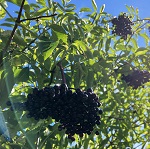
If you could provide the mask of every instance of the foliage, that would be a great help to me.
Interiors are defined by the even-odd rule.
[[[79,11],[86,14],[81,18],[78,12],[76,12],[76,6],[68,0],[64,0],[60,3],[50,0],[47,1],[39,0],[35,3],[30,3],[18,0],[0,0],[0,19],[4,19],[0,29],[0,106],[1,110],[0,121],[1,119],[0,128],[0,147],[6,149],[26,149],[31,148],[36,149],[65,148],[89,148],[93,149],[97,148],[101,149],[108,148],[127,148],[125,147],[135,148],[136,142],[143,148],[149,142],[150,126],[150,102],[149,104],[150,93],[149,82],[135,89],[127,85],[125,81],[121,80],[122,74],[128,75],[133,69],[149,71],[150,65],[150,50],[148,32],[150,18],[140,19],[138,15],[138,10],[132,7],[126,6],[128,12],[126,13],[134,24],[132,28],[133,35],[128,35],[126,40],[116,35],[112,34],[113,28],[111,22],[113,16],[104,11],[104,4],[99,9],[94,0],[91,1],[93,9],[85,7]],[[63,67],[67,85],[71,88],[80,88],[84,90],[91,87],[98,96],[102,105],[103,113],[101,119],[101,125],[96,126],[95,130],[99,131],[99,135],[92,134],[86,135],[82,138],[75,136],[75,142],[72,142],[66,138],[65,131],[58,131],[59,122],[58,124],[50,116],[48,119],[36,121],[32,118],[26,118],[27,111],[11,111],[6,103],[9,99],[12,103],[21,102],[26,102],[28,94],[32,92],[32,88],[36,87],[40,89],[47,86],[54,86],[54,84],[61,84],[62,76],[57,64],[61,61]],[[17,18],[9,13],[6,6],[12,5],[19,9],[16,10]],[[145,47],[140,47],[138,40],[142,38],[145,43]],[[4,130],[7,124],[8,129]],[[4,119],[1,118],[3,114]]]

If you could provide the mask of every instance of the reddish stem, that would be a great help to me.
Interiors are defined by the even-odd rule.
[[[61,72],[62,78],[62,83],[65,84],[66,84],[66,78],[65,80],[64,70],[60,61],[57,65],[59,66]]]

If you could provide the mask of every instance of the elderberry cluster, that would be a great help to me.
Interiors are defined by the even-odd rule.
[[[58,118],[59,119],[61,124],[58,128],[59,130],[66,129],[66,133],[71,140],[74,140],[73,134],[77,134],[81,137],[82,137],[84,133],[90,135],[93,130],[95,125],[100,125],[101,121],[100,122],[101,116],[100,118],[99,114],[102,114],[102,110],[100,109],[99,108],[101,104],[100,103],[98,100],[98,98],[95,93],[93,93],[91,89],[89,89],[85,92],[80,90],[81,89],[75,89],[77,90],[73,93],[71,90],[67,90],[65,94],[61,97],[59,98],[61,99],[57,106],[59,110],[56,110]],[[98,134],[97,131],[96,134]]]
[[[132,73],[126,76],[123,74],[122,76],[122,80],[124,80],[128,85],[133,87],[133,89],[137,89],[137,88],[145,83],[150,81],[150,73],[147,71],[134,70]]]
[[[132,30],[131,25],[133,25],[133,24],[132,20],[131,22],[128,16],[127,17],[125,13],[123,14],[118,16],[118,18],[113,18],[111,21],[113,25],[114,29],[112,32],[112,34],[116,34],[116,35],[120,36],[125,40],[127,39],[127,35],[132,35]]]
[[[88,134],[90,135],[93,130],[95,125],[100,125],[101,121],[100,122],[101,117],[100,116],[103,112],[100,108],[101,104],[96,94],[90,88],[85,91],[80,90],[82,89],[76,89],[73,93],[73,90],[69,89],[68,88],[66,84],[61,84],[63,85],[56,85],[53,87],[46,87],[42,89],[40,89],[34,88],[32,93],[28,94],[27,97],[27,101],[23,103],[20,103],[20,107],[21,106],[23,110],[28,111],[27,116],[29,118],[34,118],[35,120],[44,119],[48,119],[46,118],[51,117],[56,120],[55,121],[61,123],[58,127],[59,132],[60,131],[65,128],[65,133],[69,136],[67,137],[73,141],[74,141],[74,136],[72,135],[77,134],[81,137],[82,137],[84,133]],[[9,106],[12,104],[9,102],[7,102],[7,105]],[[94,133],[98,135],[98,130]],[[18,105],[19,103],[15,104]]]

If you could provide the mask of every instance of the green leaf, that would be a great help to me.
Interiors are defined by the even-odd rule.
[[[7,87],[8,94],[9,93],[10,93],[14,85],[14,74],[12,68],[12,67],[5,65],[6,68],[5,72],[6,74],[5,79]]]
[[[55,36],[56,35],[58,40],[62,40],[63,42],[67,44],[68,40],[68,36],[62,26],[56,25],[55,26],[54,24],[50,26],[53,31],[54,34],[55,32]]]
[[[0,24],[0,26],[13,27],[15,25],[8,23],[4,23]]]
[[[44,60],[45,60],[49,57],[50,57],[54,49],[58,46],[59,42],[60,41],[56,41],[56,42],[50,44],[50,47],[48,47],[48,50],[44,51]]]
[[[51,45],[49,44],[53,41],[50,41],[50,38],[46,36],[41,36],[39,42],[38,41],[39,51],[42,52],[45,50],[47,50],[47,48]]]
[[[81,48],[81,50],[86,51],[87,49],[86,45],[83,41],[77,40],[73,42],[75,43],[71,44],[76,46],[77,47],[79,48],[77,49]]]
[[[26,46],[27,44],[25,41],[20,35],[16,34],[15,33],[13,40],[15,43],[21,46]]]
[[[86,80],[87,88],[91,88],[93,86],[94,76],[94,71],[90,70],[88,72],[87,79]]]
[[[91,12],[92,10],[90,8],[86,7],[82,8],[81,7],[80,12]]]
[[[130,6],[126,5],[126,7],[129,13],[134,14],[135,12],[135,11],[132,6]]]
[[[93,59],[93,55],[91,51],[88,49],[85,51],[85,53],[87,57],[87,59]]]
[[[69,10],[70,11],[74,11],[72,10],[76,9],[76,5],[72,4],[69,4],[65,6],[67,7],[65,8],[69,8],[65,10],[68,11]]]
[[[135,53],[135,55],[136,57],[141,55],[145,55],[148,51],[148,49],[143,47],[140,47],[140,49],[139,47]]]
[[[100,13],[104,12],[105,6],[105,4],[103,4],[100,9]]]
[[[20,102],[25,101],[26,98],[25,95],[13,95],[15,96],[11,96],[10,98],[12,102]]]
[[[7,1],[17,5],[20,6],[22,2],[21,0],[7,0]],[[28,4],[26,0],[24,4]]]
[[[140,33],[139,35],[144,38],[146,44],[148,44],[148,43],[150,39],[146,33]]]
[[[92,0],[92,5],[95,11],[97,11],[97,6],[95,0]]]
[[[49,8],[45,7],[43,8],[42,8],[39,10],[35,12],[33,16],[40,16],[44,14],[48,9]]]
[[[37,2],[38,3],[42,5],[42,6],[46,6],[46,4],[45,0],[36,0]]]
[[[145,18],[142,20],[150,20],[150,18]]]
[[[1,5],[0,5],[0,19],[3,19],[5,16],[6,15],[6,11],[2,8],[5,7],[6,8],[7,7],[6,2],[1,3]],[[4,6],[2,7],[2,6]],[[1,6],[2,5],[2,6]]]
[[[16,69],[14,73],[15,77],[15,81],[16,83],[19,82],[27,82],[29,79],[29,69],[30,68],[26,67],[22,69]]]
[[[76,69],[75,75],[74,78],[74,84],[75,88],[79,88],[80,86],[81,81],[83,74],[84,73],[80,64],[81,63],[76,63],[75,67]]]
[[[112,38],[108,38],[106,42],[105,49],[105,51],[108,51],[110,47],[111,39]]]

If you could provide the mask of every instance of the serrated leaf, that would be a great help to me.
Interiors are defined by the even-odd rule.
[[[56,25],[55,26],[54,24],[50,26],[53,32],[53,36],[56,36],[58,38],[55,40],[61,40],[65,43],[67,44],[68,36],[62,26]]]
[[[135,53],[136,58],[137,56],[144,55],[148,52],[148,49],[147,48],[141,47],[140,49],[139,47]]]
[[[50,44],[50,46],[47,51],[44,52],[44,60],[45,60],[49,57],[50,57],[54,49],[58,46],[59,42],[60,41],[56,41],[56,42]]]
[[[50,43],[53,41],[50,41],[50,38],[46,36],[41,36],[39,42],[38,41],[39,51],[42,52],[47,49],[50,45]]]
[[[28,67],[24,67],[26,68],[16,70],[15,75],[15,82],[27,82],[29,79],[29,68]]]
[[[64,34],[60,32],[54,31],[56,33],[58,40],[62,40],[63,42],[67,44],[68,40],[68,35]]]
[[[95,11],[97,10],[97,6],[95,0],[92,0],[92,5]]]
[[[74,44],[77,48],[78,46],[78,50],[80,48],[84,51],[88,50],[87,49],[86,44],[82,41],[76,40],[75,42],[74,40],[73,46]]]
[[[86,7],[82,8],[81,8],[79,12],[91,12],[92,10],[90,8]]]

